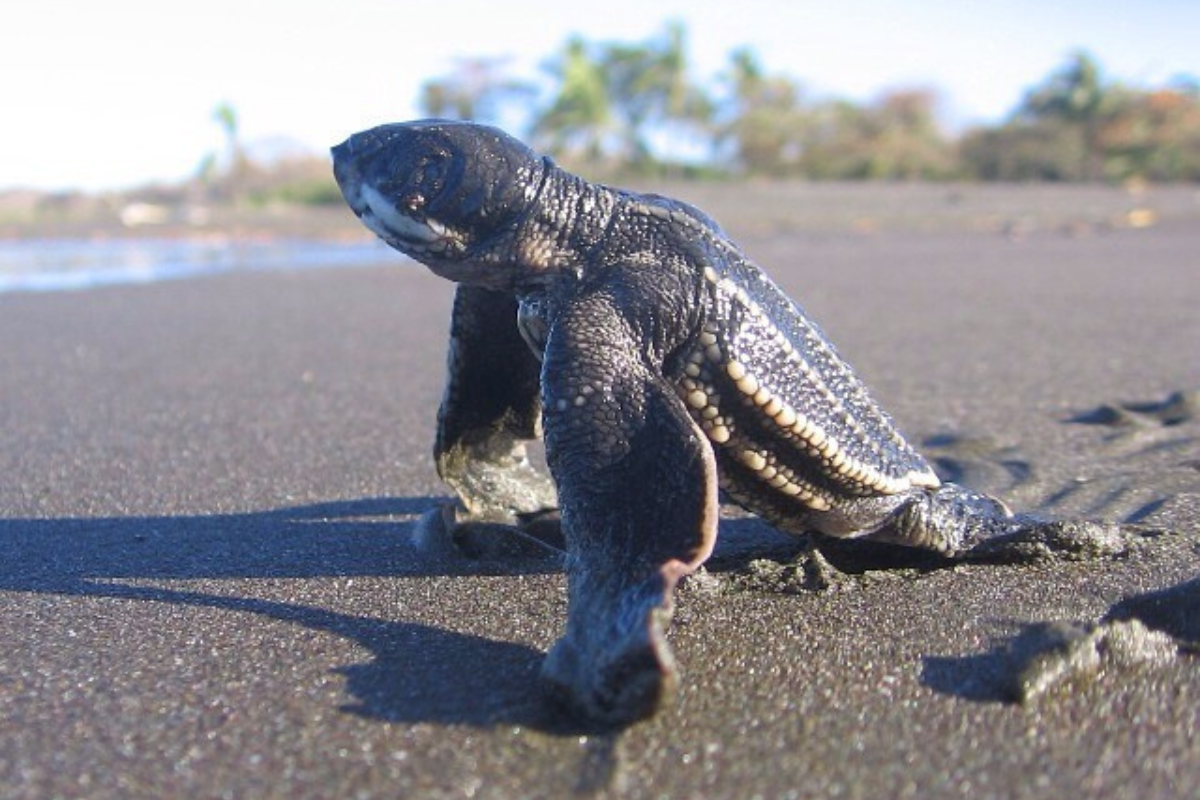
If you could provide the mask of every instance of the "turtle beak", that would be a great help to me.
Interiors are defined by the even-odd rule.
[[[367,205],[362,197],[362,177],[359,167],[359,160],[356,156],[355,136],[351,136],[343,142],[331,148],[334,175],[337,183],[347,203],[357,216],[361,216]],[[362,148],[360,146],[358,150],[361,155]]]

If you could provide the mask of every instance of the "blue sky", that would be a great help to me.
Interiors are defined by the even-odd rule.
[[[768,69],[800,79],[810,95],[866,99],[891,86],[934,86],[942,89],[947,120],[956,126],[999,119],[1019,101],[1025,88],[1058,66],[1075,48],[1091,50],[1112,77],[1135,84],[1156,84],[1181,73],[1200,77],[1200,3],[1195,0],[1012,0],[911,0],[902,4],[870,0],[716,1],[612,0],[576,5],[565,0],[422,0],[203,0],[41,0],[8,4],[0,14],[0,186],[103,189],[185,177],[222,141],[210,112],[223,100],[236,106],[246,140],[285,138],[317,151],[366,126],[413,117],[422,80],[447,70],[463,55],[511,55],[514,71],[531,77],[572,32],[594,39],[645,40],[672,18],[687,23],[697,75],[710,78],[722,70],[732,49],[752,45]]]

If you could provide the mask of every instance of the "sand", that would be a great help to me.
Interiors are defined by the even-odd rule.
[[[415,521],[447,494],[434,475],[429,446],[441,385],[450,287],[410,264],[289,274],[239,275],[75,293],[0,296],[0,794],[6,798],[741,797],[937,798],[1191,797],[1200,778],[1200,630],[1200,425],[1192,392],[1200,386],[1200,224],[1167,214],[1149,229],[1075,224],[1077,206],[1064,207],[1054,224],[757,228],[735,213],[755,199],[728,191],[721,197],[746,247],[820,322],[906,432],[948,475],[1032,512],[1130,522],[1135,542],[1120,556],[1025,565],[977,564],[947,568],[882,552],[828,551],[832,582],[805,581],[803,568],[753,560],[795,556],[798,544],[731,510],[711,570],[684,586],[671,639],[684,675],[678,702],[659,717],[616,734],[591,733],[546,715],[535,685],[539,659],[558,634],[565,608],[563,575],[548,561],[438,558],[410,546]],[[1127,653],[1129,619],[1153,645]],[[1019,703],[1021,680],[1037,680],[1058,674]]]

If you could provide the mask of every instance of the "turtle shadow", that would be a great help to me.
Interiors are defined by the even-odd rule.
[[[792,534],[779,531],[757,517],[746,516],[721,520],[719,537],[714,552],[704,566],[712,573],[742,572],[753,560],[765,559],[782,564],[795,563],[815,548],[836,571],[850,575],[860,575],[868,572],[899,571],[931,572],[952,567],[959,563],[938,553],[917,548],[859,539],[841,539],[813,533]]]
[[[432,723],[481,727],[518,725],[557,735],[608,734],[617,732],[560,714],[542,695],[538,673],[545,653],[526,645],[406,621],[342,613],[310,605],[152,585],[146,582],[253,579],[380,577],[411,579],[448,576],[547,574],[562,571],[560,559],[512,554],[471,558],[423,549],[413,544],[415,531],[446,497],[394,497],[331,502],[245,513],[50,519],[0,519],[0,591],[159,603],[255,615],[353,641],[371,654],[366,662],[333,667],[343,677],[349,700],[339,710],[362,718],[392,723]],[[755,517],[722,519],[721,534],[711,563],[716,570],[734,570],[754,558],[792,559],[809,546],[806,538],[783,534]],[[903,547],[822,541],[822,551],[842,571],[921,566],[936,568],[945,561]]]
[[[148,585],[142,582],[171,580],[305,578],[371,576],[410,578],[456,575],[543,573],[558,570],[558,564],[541,559],[478,561],[427,554],[409,543],[416,517],[435,508],[442,498],[416,497],[344,501],[237,514],[45,519],[0,519],[0,591],[141,601],[256,615],[351,640],[372,654],[368,662],[335,667],[351,700],[339,710],[364,718],[390,722],[460,724],[473,726],[520,725],[570,736],[593,731],[557,714],[541,697],[537,672],[545,654],[533,647],[416,623],[341,613],[317,606]]]
[[[395,497],[337,501],[259,511],[217,514],[75,518],[0,518],[0,544],[4,557],[0,565],[0,588],[26,590],[50,589],[84,579],[148,579],[179,580],[243,578],[388,577],[429,577],[443,575],[522,574],[556,571],[558,564],[537,558],[469,559],[414,547],[412,537],[421,519],[447,500],[439,497]]]

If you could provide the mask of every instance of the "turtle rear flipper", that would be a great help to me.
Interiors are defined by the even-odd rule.
[[[830,518],[849,527],[851,531],[822,530],[836,536],[847,536],[931,550],[952,558],[963,556],[981,543],[1016,532],[1022,524],[1000,500],[952,483],[946,483],[937,487],[912,489],[895,495],[879,495],[844,502]]]
[[[1080,560],[1118,555],[1129,549],[1138,537],[1118,524],[1090,521],[1057,521],[1026,514],[1014,515],[1001,500],[953,483],[946,483],[936,488],[915,490],[898,496],[862,499],[860,508],[876,502],[878,508],[892,507],[881,525],[870,524],[862,538],[928,549],[957,560],[1001,562],[1031,562],[1057,559]]]
[[[645,361],[645,348],[607,297],[595,295],[578,300],[560,316],[549,336],[544,359],[543,380],[547,458],[557,483],[568,556],[569,607],[566,631],[548,655],[541,674],[550,695],[576,715],[602,725],[625,725],[654,713],[673,693],[677,674],[664,634],[672,614],[674,585],[708,558],[716,537],[718,513],[716,470],[712,449],[670,384]]]

